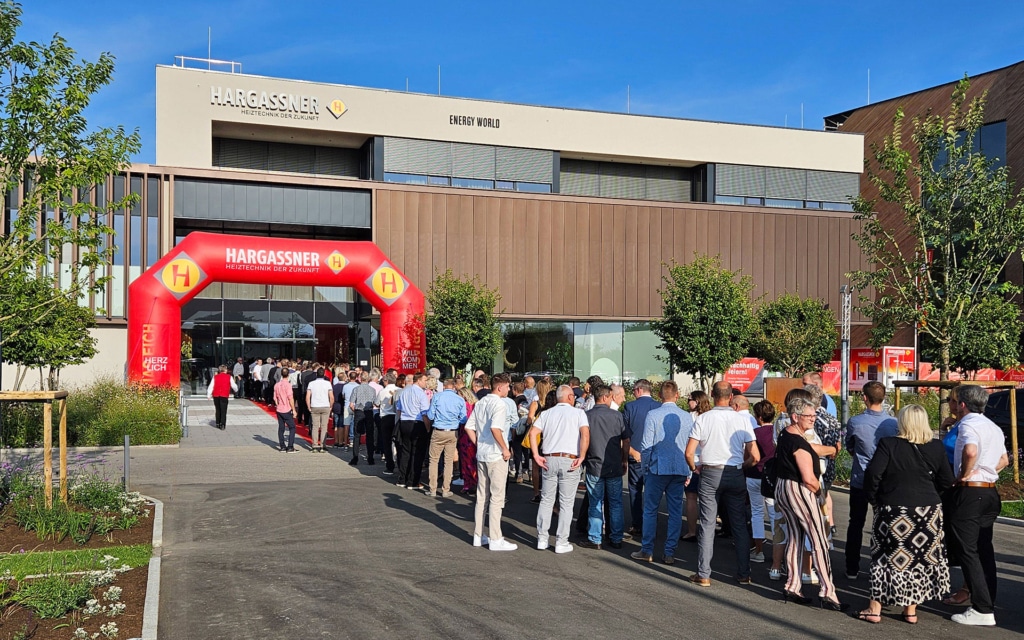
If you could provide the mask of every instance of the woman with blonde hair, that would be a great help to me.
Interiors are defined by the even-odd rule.
[[[546,377],[536,384],[537,399],[531,402],[528,409],[527,420],[527,426],[528,432],[542,411],[546,408],[546,400],[548,395],[555,390],[555,385]],[[531,483],[534,491],[534,495],[530,502],[539,504],[540,500],[541,480],[541,470],[537,464],[531,463]],[[522,441],[524,449],[528,450],[530,446],[528,438]],[[527,455],[528,458],[533,456]]]
[[[954,478],[941,441],[934,438],[925,409],[918,405],[907,405],[898,415],[898,436],[881,439],[865,472],[864,490],[873,508],[872,561],[870,571],[870,599],[868,608],[860,612],[859,618],[870,623],[880,623],[882,606],[902,606],[902,619],[909,624],[917,624],[917,606],[924,601],[941,598],[949,590],[950,580],[943,535],[943,515],[940,493],[953,485]]]

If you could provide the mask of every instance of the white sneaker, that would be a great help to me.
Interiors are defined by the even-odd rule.
[[[478,547],[485,546],[489,544],[489,539],[487,535],[478,536],[474,535],[473,540],[473,546]]]
[[[756,563],[764,563],[766,559],[763,552],[750,551],[749,561]]]
[[[490,541],[489,546],[490,551],[510,551],[518,549],[518,545],[507,541],[502,538],[497,540]]]
[[[536,548],[539,550],[544,550],[548,549],[549,545],[549,540],[547,536],[542,538],[538,538],[538,540]]]
[[[555,553],[559,554],[563,554],[572,552],[574,548],[572,544],[568,543],[562,544],[556,544],[555,549]]]
[[[819,581],[818,577],[815,571],[812,569],[810,574],[801,574],[801,580],[802,584],[818,585]]]
[[[770,569],[769,574],[769,579],[773,581],[778,581],[782,580],[783,575],[781,569]]]
[[[996,626],[995,618],[993,613],[981,613],[970,607],[963,613],[952,615],[951,620],[960,624],[974,626]]]

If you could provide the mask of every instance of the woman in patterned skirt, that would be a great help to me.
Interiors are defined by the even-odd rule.
[[[949,589],[950,580],[943,535],[943,517],[940,493],[953,485],[954,478],[941,441],[933,439],[926,411],[919,405],[908,405],[898,414],[898,436],[881,439],[865,474],[864,490],[873,507],[874,517],[870,587],[871,599],[867,608],[858,617],[870,623],[880,623],[882,605],[903,607],[902,619],[909,624],[917,624],[917,605],[927,600],[940,599]]]

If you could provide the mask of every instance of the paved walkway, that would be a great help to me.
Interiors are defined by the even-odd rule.
[[[473,500],[461,495],[442,500],[396,487],[380,465],[351,467],[339,454],[281,453],[276,450],[276,428],[272,417],[245,402],[232,401],[226,433],[209,426],[213,408],[198,398],[190,413],[190,436],[179,448],[132,448],[132,487],[166,501],[159,636],[176,640],[233,638],[553,638],[557,637],[624,638],[735,637],[754,638],[1018,638],[1024,630],[1024,611],[1016,604],[1024,598],[1024,529],[997,525],[996,542],[1000,579],[996,629],[965,629],[947,619],[956,610],[931,603],[920,608],[920,625],[901,623],[897,609],[888,609],[882,624],[869,627],[847,615],[781,603],[778,583],[767,580],[768,564],[753,565],[753,586],[743,588],[731,580],[736,568],[730,541],[717,540],[711,588],[702,589],[685,582],[696,566],[696,545],[680,544],[676,565],[637,563],[628,557],[638,544],[629,541],[621,551],[576,550],[565,556],[534,550],[536,509],[527,486],[510,484],[503,522],[506,537],[521,546],[515,553],[497,553],[471,547]],[[866,605],[868,581],[850,582],[838,572],[839,597],[858,609]],[[840,569],[848,498],[835,494],[840,539],[832,558]],[[120,469],[120,449],[88,454],[116,474]]]
[[[230,399],[227,415],[227,428],[222,431],[215,427],[215,410],[213,401],[201,396],[188,396],[185,401],[188,406],[188,436],[182,438],[180,444],[181,448],[247,446],[276,446],[278,441],[277,434],[277,421],[262,408],[249,400]]]

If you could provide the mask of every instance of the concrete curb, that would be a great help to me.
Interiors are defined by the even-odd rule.
[[[1019,528],[1024,528],[1024,520],[999,516],[996,518],[996,523]],[[849,494],[849,488],[841,486],[834,486],[830,489],[840,493]]]
[[[163,502],[152,497],[144,496],[155,505],[154,514],[152,549],[152,555],[149,565],[147,587],[147,593],[144,608],[142,633],[140,638],[134,638],[130,640],[156,640],[157,636],[159,607],[159,598],[162,548]]]
[[[68,447],[68,452],[84,452],[123,451],[123,445],[115,445],[113,446],[90,446]],[[37,448],[10,448],[4,449],[4,453],[10,453],[24,456],[36,454],[42,454],[43,448],[38,446]],[[180,448],[180,444],[152,445],[140,445],[132,444],[131,449],[176,449]],[[54,451],[58,451],[55,446]]]

